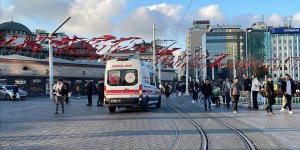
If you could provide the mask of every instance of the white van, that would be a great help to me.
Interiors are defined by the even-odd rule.
[[[116,108],[123,107],[128,107],[126,108],[135,107],[142,108],[143,111],[147,111],[149,105],[156,105],[157,108],[160,108],[161,104],[161,95],[159,89],[155,86],[153,81],[154,77],[153,70],[149,63],[142,62],[136,59],[132,59],[123,61],[113,60],[107,61],[105,72],[104,103],[108,108],[110,112],[115,112]]]

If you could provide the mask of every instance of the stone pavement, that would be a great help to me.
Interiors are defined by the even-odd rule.
[[[276,105],[272,107],[276,110],[273,110],[275,114],[271,115],[267,114],[266,110],[253,111],[249,111],[244,104],[239,105],[239,113],[235,115],[232,111],[232,107],[228,110],[221,101],[221,107],[215,107],[215,105],[212,106],[212,114],[219,116],[223,115],[226,117],[231,118],[235,118],[235,119],[251,126],[260,130],[261,132],[270,136],[276,141],[284,145],[287,149],[300,150],[300,111],[300,105],[293,104],[292,106],[294,114],[289,114],[286,112],[280,112],[281,105]],[[203,103],[200,102],[193,104],[190,97],[183,97],[184,101],[189,101],[190,104],[198,106],[200,111],[204,111]],[[260,106],[263,107],[265,106]]]
[[[196,149],[197,139],[195,137],[199,136],[191,124],[187,124],[181,116],[173,112],[165,104],[164,98],[162,108],[158,109],[152,106],[150,111],[146,113],[136,110],[129,110],[123,109],[117,110],[117,113],[111,114],[106,107],[95,107],[97,97],[93,98],[93,107],[84,106],[87,102],[86,98],[76,99],[72,98],[70,104],[65,107],[65,112],[63,115],[60,110],[58,115],[54,115],[55,109],[55,104],[46,97],[37,98],[29,98],[25,101],[0,101],[0,149],[26,149],[109,149],[124,149],[128,150],[135,149],[172,149],[172,143],[177,140],[178,132],[181,134],[182,145],[178,146],[181,149]],[[295,114],[291,115],[275,110],[275,115],[269,115],[264,111],[250,111],[240,107],[238,114],[233,114],[231,109],[229,110],[223,106],[219,108],[213,107],[211,114],[230,117],[260,130],[262,134],[265,134],[284,144],[287,148],[296,150],[300,149],[300,114],[300,107],[298,104],[294,109]],[[179,105],[184,101],[184,103],[198,107],[198,111],[189,110],[189,113],[195,117],[204,112],[203,103],[191,103],[191,97],[183,97],[179,99],[172,94],[170,100]],[[177,131],[174,120],[178,120],[178,127],[183,131]],[[227,144],[223,141],[215,144]],[[201,117],[196,119],[201,123]],[[222,128],[215,125],[215,129]],[[192,139],[190,141],[184,140],[188,138]],[[194,137],[196,141],[192,141]]]
[[[153,108],[149,113],[144,113],[138,110],[131,111],[123,109],[114,114],[109,114],[107,107],[95,107],[96,97],[94,97],[94,105],[91,107],[85,106],[87,101],[85,98],[77,99],[72,99],[70,104],[65,107],[65,113],[63,114],[54,115],[55,109],[54,103],[47,98],[29,98],[25,101],[0,101],[1,110],[0,139],[0,149],[58,149],[128,149],[168,149],[170,145],[175,137],[175,133],[172,123],[160,109]]]

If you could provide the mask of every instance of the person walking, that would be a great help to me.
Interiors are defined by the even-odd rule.
[[[86,87],[86,91],[88,102],[87,106],[92,106],[92,101],[93,87],[92,81],[90,81],[87,85]]]
[[[192,96],[193,100],[191,101],[194,103],[198,101],[198,87],[199,89],[198,84],[195,80],[196,79],[193,79],[191,84],[190,85],[190,92],[191,90],[193,95]]]
[[[59,103],[61,104],[62,109],[62,113],[64,113],[64,103],[66,92],[67,94],[66,88],[62,81],[63,80],[58,79],[56,83],[53,87],[53,88],[55,92],[56,110],[55,115],[58,115],[58,111]]]
[[[81,98],[79,97],[80,91],[80,85],[78,83],[75,88],[75,98]]]
[[[293,114],[293,112],[291,106],[292,96],[295,94],[296,90],[296,86],[294,80],[292,80],[289,74],[286,74],[285,77],[285,81],[282,82],[282,84],[281,89],[287,101],[285,105],[282,107],[280,111],[283,112],[284,112],[287,107],[288,107],[289,111],[289,114]]]
[[[265,88],[266,96],[268,100],[268,104],[266,108],[266,109],[269,114],[273,114],[272,106],[275,102],[275,97],[276,97],[274,89],[274,85],[273,82],[272,77],[270,74],[267,79],[267,82]]]
[[[104,97],[104,83],[102,79],[98,85],[98,94],[99,98],[98,96],[97,108],[98,107],[103,105]]]
[[[258,93],[260,89],[260,83],[257,78],[256,75],[252,75],[252,81],[251,88],[252,94],[253,104],[253,108],[254,110],[258,110],[258,103],[257,99]]]
[[[235,77],[234,82],[231,86],[231,91],[230,91],[232,99],[233,99],[234,108],[232,109],[234,109],[234,113],[238,113],[237,105],[239,101],[240,93],[240,92],[242,89],[239,83],[239,81],[237,77]]]
[[[65,80],[63,83],[66,88],[67,93],[65,97],[65,104],[66,102],[67,106],[70,101],[69,102],[70,95],[69,97],[70,89],[70,84],[69,86],[68,81]]]
[[[166,84],[165,87],[165,93],[167,99],[170,95],[170,88],[168,84]]]
[[[19,91],[18,85],[15,83],[14,82],[13,89],[13,100],[16,101],[17,99],[17,95]]]
[[[245,74],[243,75],[244,81],[244,83],[243,84],[245,96],[248,104],[248,109],[251,110],[251,86],[252,82],[250,78],[247,78],[249,77]]]
[[[207,80],[206,78],[205,83],[202,88],[202,93],[204,96],[204,107],[206,112],[207,110],[207,102],[208,104],[209,111],[211,111],[211,102],[212,92],[213,88],[212,90],[212,85],[210,83],[208,79]]]
[[[229,77],[228,79],[227,77],[225,82],[223,82],[222,90],[222,94],[225,96],[227,108],[229,109],[230,107],[230,99],[231,101],[230,95],[231,83]]]

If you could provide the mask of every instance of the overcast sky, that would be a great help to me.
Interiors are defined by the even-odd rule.
[[[213,24],[240,24],[243,28],[250,27],[254,22],[261,21],[264,14],[264,19],[268,25],[283,25],[283,21],[284,16],[289,16],[293,17],[293,23],[294,27],[300,27],[300,0],[193,0],[192,4],[181,26],[179,27],[180,22],[191,0],[1,0],[1,23],[10,21],[13,16],[14,21],[24,24],[33,31],[37,29],[44,29],[49,32],[68,16],[73,17],[60,31],[70,35],[76,35],[89,38],[106,34],[111,34],[119,36],[138,36],[150,41],[152,37],[152,23],[154,20],[157,24],[157,36],[161,39],[178,39],[176,46],[184,49],[185,36],[189,26],[191,26],[193,20],[206,19],[210,19]],[[179,29],[176,34],[177,27]]]

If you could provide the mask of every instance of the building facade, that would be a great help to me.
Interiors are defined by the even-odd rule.
[[[210,79],[223,79],[227,77],[232,77],[242,74],[238,68],[238,65],[235,66],[237,71],[236,71],[231,67],[227,67],[234,62],[237,62],[245,59],[245,48],[246,50],[245,44],[246,40],[245,39],[245,32],[241,28],[241,26],[237,25],[213,25],[211,31],[206,33],[202,37],[202,41],[203,45],[202,50],[202,55],[210,55],[207,58],[202,60],[203,67],[201,77],[203,79],[207,78]],[[209,64],[214,62],[214,56],[215,56],[221,54],[229,54],[229,56],[222,60],[221,63],[226,65],[216,66],[212,68],[204,64]]]
[[[292,78],[296,80],[300,80],[300,59],[299,61],[300,55],[300,28],[273,28],[272,30],[271,28],[272,55],[272,59],[273,59],[272,63],[273,69],[273,77],[277,80],[284,78],[285,74],[288,73],[292,76]]]
[[[189,63],[192,64],[193,64],[193,60],[192,58],[196,56],[194,55],[198,55],[201,54],[202,47],[202,36],[211,29],[210,21],[208,20],[198,20],[193,22],[193,26],[189,28],[189,31],[187,32],[186,39],[186,50],[190,57],[189,58]],[[199,71],[192,67],[189,67],[189,75],[190,77],[196,79],[197,77],[195,76],[199,74]],[[197,74],[196,71],[196,70],[197,70]]]
[[[246,46],[246,62],[250,62],[254,63],[255,61],[255,66],[265,66],[266,70],[265,73],[267,74],[271,74],[272,72],[272,64],[270,60],[272,59],[271,39],[270,28],[263,22],[258,22],[253,24],[251,28],[246,29],[246,41],[247,39]],[[257,71],[257,67],[247,67],[247,73],[251,75],[259,73]]]

